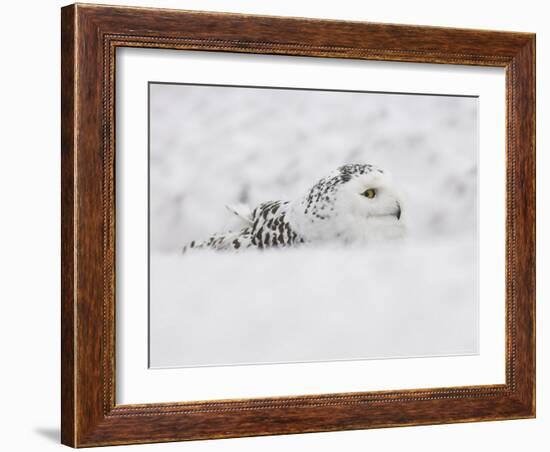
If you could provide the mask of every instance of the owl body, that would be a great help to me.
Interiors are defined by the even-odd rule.
[[[388,174],[375,166],[366,164],[349,164],[340,167],[329,175],[316,183],[303,196],[291,201],[271,201],[262,203],[252,211],[240,209],[229,209],[241,220],[236,230],[214,235],[202,242],[191,242],[183,251],[192,248],[209,248],[219,250],[232,250],[239,251],[251,248],[259,249],[293,247],[317,243],[334,243],[347,244],[359,242],[363,243],[376,240],[399,237],[405,232],[401,203]]]

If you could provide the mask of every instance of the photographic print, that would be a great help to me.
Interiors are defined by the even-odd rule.
[[[290,363],[369,359],[412,358],[478,354],[478,97],[244,86],[149,83],[149,367],[158,368]]]

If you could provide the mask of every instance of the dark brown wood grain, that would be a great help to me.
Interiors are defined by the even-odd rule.
[[[74,178],[75,174],[73,164],[75,153],[74,139],[75,135],[75,117],[74,98],[75,66],[74,51],[75,47],[74,8],[62,8],[61,51],[62,80],[61,89],[62,94],[61,105],[62,116],[61,145],[61,217],[61,256],[62,260],[61,285],[61,329],[61,389],[62,393],[61,404],[61,411],[63,415],[63,425],[61,435],[61,439],[64,444],[75,444],[75,434],[74,423],[76,414],[74,409],[76,390],[74,383],[75,368],[74,353],[75,326],[74,317],[76,313],[73,304],[76,300],[74,293],[74,252],[75,248],[74,233],[75,220],[74,213]]]
[[[533,34],[381,24],[87,5],[78,4],[62,8],[62,372],[62,443],[76,447],[320,431],[524,418],[535,416],[535,38]],[[227,52],[255,53],[412,62],[506,67],[507,138],[506,151],[507,172],[506,263],[506,286],[506,385],[442,388],[206,402],[181,402],[123,406],[115,404],[115,206],[114,73],[116,48],[125,46]]]

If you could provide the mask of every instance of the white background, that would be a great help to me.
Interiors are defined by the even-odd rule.
[[[59,398],[59,246],[59,8],[64,3],[56,1],[9,2],[3,9],[2,46],[2,156],[2,216],[3,324],[1,330],[3,350],[1,394],[2,450],[58,450]],[[544,305],[548,285],[543,277],[538,280],[538,416],[536,420],[514,421],[271,437],[173,444],[121,447],[116,450],[248,451],[265,450],[387,450],[458,451],[488,448],[501,451],[524,450],[543,451],[543,432],[550,430],[547,390],[543,381],[548,360],[548,337],[543,328],[549,312]],[[207,0],[199,1],[128,1],[118,0],[118,4],[151,5],[167,7],[389,22],[538,32],[537,42],[538,118],[538,150],[547,148],[549,134],[542,126],[548,120],[550,66],[544,56],[550,53],[550,32],[544,30],[547,20],[544,2],[524,0],[520,6],[517,1],[465,1],[449,4],[433,1],[358,2],[347,0],[336,2],[282,1],[276,2]],[[542,232],[550,227],[548,213],[538,210],[538,275],[545,275],[549,240]],[[538,206],[548,204],[549,182],[540,176],[538,186]],[[538,166],[542,175],[549,162],[548,153],[538,151]]]

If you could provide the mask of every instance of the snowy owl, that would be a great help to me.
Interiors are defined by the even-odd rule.
[[[261,249],[299,246],[303,244],[324,243],[335,243],[348,244],[358,242],[369,242],[387,238],[394,238],[402,236],[405,230],[402,214],[402,205],[392,183],[391,176],[385,171],[373,165],[367,164],[348,164],[338,168],[332,173],[315,184],[303,196],[291,201],[274,201],[264,202],[252,210],[245,208],[228,208],[239,218],[239,225],[236,229],[213,235],[204,241],[193,241],[184,247],[184,252],[192,248],[208,248],[218,250],[241,250],[249,248]]]

